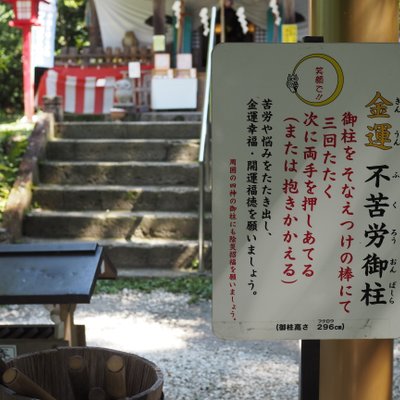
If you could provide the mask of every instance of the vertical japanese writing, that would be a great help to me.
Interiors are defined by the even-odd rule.
[[[302,277],[308,279],[316,275],[315,261],[319,253],[317,232],[320,227],[319,221],[315,217],[320,207],[326,208],[329,203],[339,210],[341,216],[338,222],[340,235],[336,243],[339,250],[338,255],[339,302],[346,313],[350,312],[352,294],[353,264],[354,260],[353,247],[355,225],[352,200],[355,194],[355,183],[353,182],[355,149],[357,140],[354,128],[358,117],[350,112],[345,112],[339,117],[331,115],[321,115],[311,111],[300,118],[293,116],[284,119],[285,134],[283,167],[285,176],[282,189],[285,196],[285,210],[283,220],[283,275],[281,281],[285,284],[294,284]],[[344,155],[345,162],[338,162],[338,154]],[[340,200],[339,207],[336,200]]]
[[[271,216],[272,176],[272,164],[271,160],[273,143],[271,122],[273,117],[272,108],[272,99],[266,98],[259,102],[251,98],[247,103],[246,124],[247,122],[247,135],[246,142],[248,150],[246,173],[246,204],[247,210],[246,233],[248,264],[248,269],[249,273],[248,284],[250,291],[253,295],[257,295],[257,279],[259,271],[256,262],[257,238],[258,230],[261,229],[269,235],[271,235],[271,230],[270,226]]]
[[[390,116],[387,112],[388,107],[393,105],[393,103],[383,97],[379,91],[377,91],[374,97],[366,106],[370,108],[370,113],[367,117],[375,123],[367,126],[369,131],[366,135],[368,142],[364,145],[375,147],[382,150],[388,150],[393,147],[387,144],[391,142],[390,136],[391,134],[390,129],[393,128],[391,124],[386,121]],[[377,121],[374,119],[378,118]]]
[[[362,292],[361,302],[364,302],[366,306],[381,304],[387,304],[387,298],[385,295],[387,288],[382,285],[382,278],[388,267],[389,261],[381,258],[379,250],[387,239],[389,231],[384,218],[389,198],[380,192],[378,193],[372,193],[365,200],[366,202],[364,206],[368,211],[371,221],[366,228],[364,234],[366,241],[365,247],[368,251],[371,250],[363,260],[364,263],[362,268],[366,277],[373,279],[365,282],[364,288]],[[373,165],[366,168],[373,173],[365,182],[369,182],[373,181],[375,188],[382,190],[385,181],[390,181],[389,175],[385,175],[386,171],[389,167],[386,165]]]
[[[256,281],[258,270],[255,262],[256,254],[256,245],[258,226],[258,205],[259,183],[258,163],[256,149],[259,145],[258,137],[259,127],[259,119],[258,102],[251,98],[247,104],[247,130],[248,134],[247,141],[247,145],[249,149],[247,164],[246,185],[247,197],[246,201],[247,207],[247,221],[246,225],[247,237],[247,251],[249,276],[248,285],[253,295],[257,294]]]
[[[396,107],[394,111],[396,113],[400,113],[400,98],[398,97],[396,97],[395,102]]]
[[[272,184],[272,161],[271,163],[273,141],[272,134],[272,127],[270,124],[273,116],[272,109],[272,103],[271,99],[264,99],[261,104],[262,108],[262,117],[261,115],[262,131],[261,143],[262,151],[261,156],[263,173],[262,174],[262,185],[261,189],[262,207],[262,213],[261,218],[263,222],[263,227],[269,236],[271,236],[271,230],[269,224],[271,220],[271,206]]]
[[[312,112],[304,114],[303,127],[303,134],[302,141],[304,144],[303,158],[304,162],[304,168],[300,171],[302,175],[303,179],[302,183],[304,196],[302,196],[301,207],[299,214],[305,218],[305,231],[301,232],[303,260],[302,265],[302,275],[310,279],[315,273],[314,268],[314,262],[315,252],[317,245],[317,241],[314,230],[314,225],[313,216],[318,204],[318,200],[316,194],[317,187],[316,178],[319,171],[317,167],[317,161],[319,154],[316,147],[318,142],[319,130],[318,116]]]
[[[285,177],[282,190],[285,196],[285,212],[282,223],[284,227],[283,240],[284,244],[283,265],[283,276],[281,281],[286,284],[292,284],[297,282],[296,269],[295,261],[296,257],[293,253],[293,242],[298,239],[298,235],[296,231],[298,220],[296,213],[296,198],[299,193],[299,184],[296,175],[298,171],[298,146],[294,144],[299,133],[299,126],[300,121],[294,117],[289,117],[284,120],[285,126],[284,159],[284,163],[283,167],[285,172]]]
[[[282,283],[291,284],[298,282],[300,272],[304,278],[312,278],[315,274],[314,262],[318,244],[314,228],[314,216],[318,206],[318,193],[323,192],[327,199],[331,199],[331,191],[336,180],[336,172],[334,168],[336,161],[336,156],[333,152],[329,151],[329,147],[336,148],[335,117],[320,118],[315,112],[305,113],[302,121],[295,117],[288,117],[284,119],[285,126],[284,157],[283,169],[286,176],[283,183],[283,192],[285,196],[285,211],[283,220],[284,232],[283,236],[284,246],[284,265]],[[320,152],[317,147],[322,138],[324,151]],[[300,248],[298,254],[294,252],[294,247]],[[303,230],[299,231],[299,226],[304,226]]]
[[[383,283],[388,280],[383,278],[388,273],[394,273],[394,268],[397,263],[397,259],[385,259],[382,254],[383,246],[390,244],[388,237],[392,235],[392,243],[396,243],[397,230],[390,227],[390,223],[385,216],[390,206],[391,199],[384,193],[390,182],[390,169],[387,164],[367,165],[368,177],[364,182],[373,188],[365,200],[364,206],[368,211],[369,220],[364,232],[365,246],[368,253],[363,260],[362,270],[366,279],[362,289],[361,302],[367,306],[383,305],[389,303],[394,304],[394,291],[398,282],[394,280],[387,285]],[[372,99],[366,106],[369,110],[368,117],[371,121],[371,125],[367,125],[368,132],[366,136],[368,141],[365,146],[371,147],[376,151],[386,151],[392,149],[390,128],[393,126],[387,121],[391,119],[387,109],[394,104],[381,95],[378,90]],[[390,264],[392,268],[388,269]]]
[[[231,305],[231,309],[230,313],[232,320],[236,321],[237,315],[236,296],[237,274],[237,198],[237,159],[231,158],[229,164],[229,235],[229,240],[228,247],[230,268],[229,271],[229,293]]]
[[[324,67],[320,66],[317,66],[315,69],[315,79],[316,91],[316,95],[315,99],[318,101],[322,99],[323,98],[324,74]]]
[[[341,132],[340,141],[342,145],[341,153],[346,157],[341,170],[341,205],[341,217],[339,222],[341,235],[339,245],[340,246],[338,279],[340,287],[339,292],[339,302],[345,313],[350,313],[353,293],[353,287],[352,282],[355,277],[354,272],[354,256],[353,252],[355,227],[353,203],[356,188],[353,179],[354,170],[353,167],[355,160],[356,153],[357,135],[353,129],[359,117],[348,111],[343,113],[341,121],[342,125]]]

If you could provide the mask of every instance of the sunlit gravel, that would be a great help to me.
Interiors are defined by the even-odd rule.
[[[140,355],[155,363],[164,373],[164,392],[166,400],[245,400],[249,399],[285,400],[298,399],[299,385],[299,346],[297,341],[225,341],[214,336],[211,327],[211,302],[205,300],[195,304],[188,304],[189,297],[158,291],[147,293],[126,290],[118,295],[94,295],[90,305],[79,305],[75,315],[75,322],[86,326],[87,345],[110,348]],[[47,310],[41,306],[13,306],[0,307],[0,323],[21,323],[26,324],[51,323]],[[400,346],[396,340],[395,344],[394,383],[394,393],[393,400],[400,400]]]

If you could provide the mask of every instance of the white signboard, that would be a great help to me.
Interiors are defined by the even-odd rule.
[[[392,338],[400,336],[400,190],[400,52],[397,44],[223,44],[214,50],[212,70],[213,200],[213,327],[216,335],[231,339],[285,339]]]
[[[39,2],[39,7],[38,20],[41,25],[32,27],[32,63],[34,67],[52,68],[54,65],[54,57],[55,35],[56,29],[57,7],[57,0],[48,0],[48,3],[44,2]]]
[[[133,79],[142,77],[141,76],[141,66],[140,62],[129,62],[128,65],[128,74],[129,78]]]

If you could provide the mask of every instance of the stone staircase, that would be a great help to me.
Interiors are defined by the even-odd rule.
[[[39,163],[39,184],[33,189],[32,210],[25,216],[23,227],[24,241],[95,241],[106,246],[111,260],[120,273],[151,273],[159,270],[168,271],[191,267],[197,260],[198,210],[198,158],[200,122],[178,122],[164,121],[160,122],[95,123],[62,123],[57,126],[56,138],[47,144],[45,158]],[[210,237],[210,222],[208,218],[205,229],[207,237]]]

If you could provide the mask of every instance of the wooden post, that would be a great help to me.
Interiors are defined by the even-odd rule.
[[[319,400],[392,400],[393,344],[393,340],[387,340],[325,340],[320,342],[320,363]],[[325,42],[396,42],[398,38],[398,0],[382,0],[378,2],[374,0],[337,0],[333,1],[319,0],[310,0],[310,35],[315,36],[323,36]]]
[[[153,0],[153,29],[154,35],[164,35],[165,33],[165,0]]]
[[[328,43],[331,42],[398,42],[398,24],[397,20],[398,12],[398,4],[397,0],[365,0],[361,1],[353,0],[337,0],[333,1],[317,0],[309,0],[309,18],[310,34],[313,36],[324,36],[324,41]]]
[[[392,400],[393,341],[394,340],[389,339],[385,340],[328,340],[320,342],[320,400]]]
[[[178,30],[177,35],[177,54],[182,53],[183,46],[184,26],[185,7],[185,3],[184,0],[181,0],[181,12],[180,17]]]
[[[300,400],[319,400],[319,378],[320,374],[319,370],[320,366],[320,340],[301,340],[301,351],[300,382],[301,380],[300,389]]]
[[[74,312],[76,308],[76,304],[62,304],[60,305],[56,305],[51,312],[51,319],[55,322],[56,326],[56,336],[65,340],[68,341],[70,346],[86,346],[85,329],[83,325],[74,325]]]
[[[294,24],[295,22],[295,0],[283,0],[283,23],[288,24]]]
[[[225,42],[225,0],[220,0],[220,23],[221,29],[220,42],[223,43]]]

